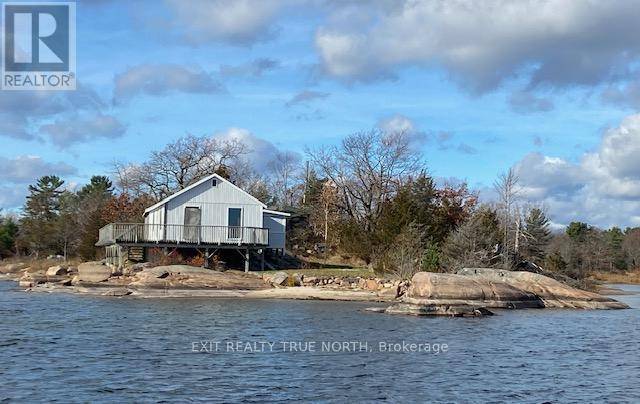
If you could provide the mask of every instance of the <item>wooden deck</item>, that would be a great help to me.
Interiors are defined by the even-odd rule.
[[[115,244],[135,246],[145,246],[149,245],[156,246],[193,246],[236,247],[240,246],[249,247],[263,247],[269,245],[269,232],[268,228],[246,227],[216,226],[196,226],[161,224],[127,223],[111,223],[100,229],[98,241],[95,246],[107,246]]]

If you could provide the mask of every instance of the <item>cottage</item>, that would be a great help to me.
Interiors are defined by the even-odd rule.
[[[108,259],[118,260],[121,264],[123,259],[135,257],[143,259],[147,248],[162,247],[165,252],[177,248],[194,248],[203,253],[207,262],[219,249],[234,249],[242,254],[245,262],[245,271],[249,270],[250,252],[254,251],[260,254],[263,268],[265,250],[269,249],[284,253],[286,238],[286,220],[289,214],[267,209],[266,205],[229,181],[216,174],[212,174],[162,200],[146,209],[144,215],[144,223],[112,223],[100,229],[99,240],[96,245],[106,247]]]

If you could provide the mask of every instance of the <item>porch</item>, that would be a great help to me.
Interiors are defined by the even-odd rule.
[[[195,246],[210,246],[219,248],[244,246],[257,248],[269,246],[269,230],[265,228],[232,226],[184,225],[132,223],[110,223],[99,230],[99,239],[95,246],[108,246],[113,244],[139,246]]]

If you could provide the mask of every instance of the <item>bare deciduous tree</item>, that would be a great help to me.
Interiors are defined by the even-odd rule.
[[[274,198],[273,195],[273,191],[269,186],[269,180],[264,174],[257,171],[247,159],[241,157],[234,160],[232,164],[228,168],[230,172],[230,179],[233,183],[253,196],[262,202],[268,205],[272,204]]]
[[[511,228],[514,228],[514,252],[519,243],[520,217],[516,204],[518,196],[520,191],[519,186],[519,178],[514,169],[510,168],[507,172],[500,174],[498,178],[494,183],[494,188],[499,197],[500,210],[502,214],[503,238],[502,252],[503,258],[503,262],[505,269],[509,267],[510,247],[510,238]]]
[[[634,228],[627,230],[625,238],[623,244],[623,248],[627,255],[629,267],[633,269],[640,267],[640,228]]]
[[[269,170],[272,172],[274,179],[274,191],[278,191],[277,195],[279,203],[282,207],[291,206],[294,204],[293,198],[292,185],[293,182],[301,171],[301,159],[298,153],[287,151],[278,151],[268,166]]]
[[[122,191],[133,195],[148,194],[158,199],[163,198],[178,190],[183,189],[204,176],[214,173],[220,167],[240,157],[248,152],[246,145],[238,139],[218,139],[205,136],[201,137],[186,135],[167,145],[164,149],[152,152],[149,160],[139,165],[133,164],[125,165],[116,163],[114,168],[118,181],[118,186]]]
[[[420,155],[411,143],[411,137],[406,132],[390,133],[377,130],[361,132],[346,137],[339,146],[307,151],[312,162],[322,174],[335,184],[343,209],[347,215],[361,223],[364,231],[370,231],[381,211],[383,204],[394,196],[399,186],[409,178],[418,175],[424,168]]]

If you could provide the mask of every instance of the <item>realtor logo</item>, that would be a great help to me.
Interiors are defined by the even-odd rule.
[[[3,41],[2,90],[76,90],[75,32],[75,3],[71,2],[12,2],[3,4]]]

